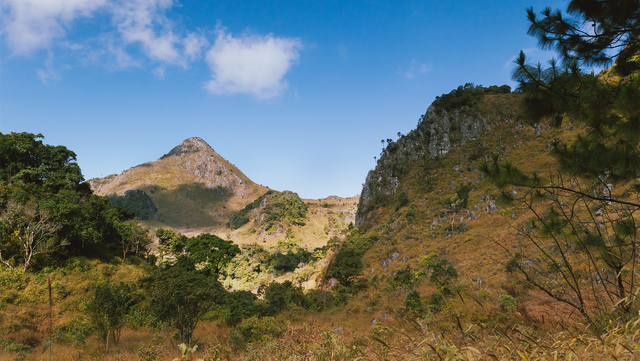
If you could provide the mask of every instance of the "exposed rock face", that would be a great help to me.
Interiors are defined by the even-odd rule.
[[[118,175],[111,175],[104,178],[89,180],[94,191],[97,195],[108,195],[113,198],[133,195],[132,191],[141,192],[149,196],[158,213],[153,218],[173,227],[215,227],[226,223],[231,215],[267,191],[265,187],[255,184],[238,169],[219,155],[201,138],[193,137],[184,141],[156,161],[145,163],[124,171]]]
[[[395,142],[388,144],[382,153],[375,169],[369,171],[362,190],[356,217],[356,227],[366,222],[369,212],[376,209],[379,198],[396,194],[400,186],[400,177],[403,173],[407,164],[422,161],[428,161],[433,158],[446,155],[457,144],[480,138],[483,133],[492,129],[489,119],[474,108],[463,107],[449,112],[437,109],[432,104],[420,119],[417,128],[402,137]]]

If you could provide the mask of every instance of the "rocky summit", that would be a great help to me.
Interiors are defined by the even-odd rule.
[[[93,179],[89,181],[96,194],[110,197],[112,203],[134,210],[143,223],[155,227],[168,227],[192,231],[199,228],[222,229],[235,213],[267,191],[266,187],[256,184],[237,168],[214,151],[212,147],[199,137],[192,137],[184,141],[156,161],[149,162],[136,166],[121,173]]]

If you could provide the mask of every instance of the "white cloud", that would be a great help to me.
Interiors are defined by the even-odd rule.
[[[409,79],[411,79],[415,78],[415,77],[426,73],[432,69],[432,65],[430,64],[425,64],[420,62],[415,59],[413,59],[408,69],[404,72],[404,76]]]
[[[3,20],[2,32],[6,35],[10,47],[18,54],[25,54],[35,50],[50,47],[54,39],[64,37],[66,33],[65,28],[73,20],[79,17],[89,16],[100,8],[106,5],[108,0],[3,0],[0,4]]]
[[[206,89],[215,94],[231,94],[235,93],[252,94],[260,98],[270,98],[278,96],[287,88],[287,83],[284,77],[292,65],[297,62],[302,44],[298,39],[275,37],[270,34],[265,36],[251,35],[235,37],[225,32],[225,28],[218,28],[217,33],[217,38],[211,49],[207,52],[206,59],[214,77],[205,85]]]
[[[195,33],[182,34],[174,32],[172,23],[165,13],[174,5],[172,0],[1,0],[0,8],[3,19],[1,30],[14,54],[25,55],[41,49],[54,50],[56,47],[84,55],[85,60],[91,58],[96,60],[115,59],[117,65],[141,64],[132,56],[130,45],[138,45],[143,55],[151,61],[159,64],[156,68],[162,68],[167,65],[186,67],[200,56],[202,50],[208,43],[204,37]],[[70,43],[66,38],[74,20],[83,17],[90,17],[103,14],[110,18],[113,28],[90,39],[83,39],[84,44]]]

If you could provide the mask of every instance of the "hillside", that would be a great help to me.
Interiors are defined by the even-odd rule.
[[[374,243],[364,257],[367,278],[388,279],[407,267],[423,269],[422,257],[432,253],[451,263],[458,273],[458,282],[477,299],[482,290],[491,295],[487,307],[497,307],[500,294],[510,294],[525,303],[536,303],[528,312],[535,314],[539,304],[552,305],[549,299],[539,294],[533,296],[504,272],[506,257],[499,244],[508,248],[517,247],[519,242],[513,230],[527,217],[503,197],[502,190],[490,183],[477,168],[481,159],[490,159],[492,154],[499,154],[500,160],[509,159],[526,171],[555,169],[555,161],[549,154],[549,144],[557,137],[569,137],[577,131],[576,127],[568,122],[561,130],[540,125],[535,127],[523,123],[519,115],[521,95],[516,93],[483,95],[476,104],[447,110],[439,109],[436,102],[429,107],[414,130],[387,145],[383,150],[376,166],[367,176],[359,203],[356,223]],[[430,292],[430,285],[422,284],[421,293]],[[561,307],[555,309],[554,313],[565,309]],[[526,313],[526,307],[519,311]],[[515,188],[507,192],[517,192]]]
[[[195,137],[186,140],[155,161],[145,163],[124,171],[118,175],[114,175],[88,180],[96,194],[111,197],[117,204],[131,207],[143,221],[147,225],[158,227],[168,227],[184,230],[202,227],[222,228],[232,215],[265,192],[267,188],[253,182],[237,168],[219,155],[202,139]]]

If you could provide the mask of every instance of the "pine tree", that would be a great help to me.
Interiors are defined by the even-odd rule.
[[[637,297],[639,258],[638,225],[634,213],[640,210],[636,186],[628,190],[635,193],[635,197],[617,190],[640,176],[640,63],[640,1],[571,0],[567,8],[567,17],[559,10],[544,9],[539,19],[531,7],[527,11],[530,27],[528,33],[538,38],[540,48],[557,50],[559,60],[552,59],[547,68],[529,64],[523,52],[518,56],[513,76],[524,95],[524,117],[531,125],[549,121],[552,126],[560,128],[565,121],[584,125],[582,132],[569,142],[554,140],[551,154],[557,159],[558,169],[545,178],[536,173],[525,174],[509,161],[499,162],[498,156],[481,163],[479,169],[500,187],[513,186],[522,187],[517,204],[527,210],[531,216],[528,224],[516,227],[524,245],[515,252],[505,249],[511,256],[506,268],[523,276],[526,281],[554,298],[575,308],[590,321],[594,312],[615,308],[624,314],[638,307]],[[583,72],[584,67],[614,65],[598,74]]]

